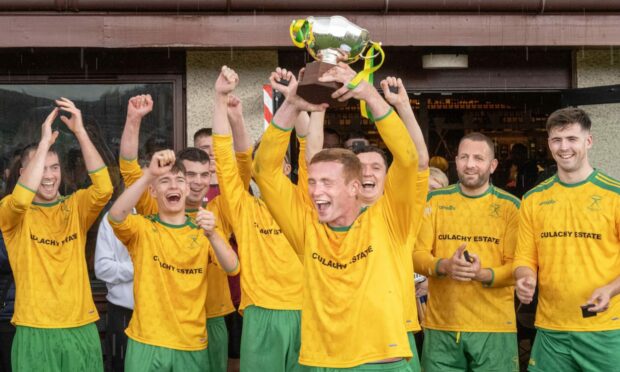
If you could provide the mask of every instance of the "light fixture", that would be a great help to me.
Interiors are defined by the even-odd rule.
[[[422,56],[422,65],[424,69],[459,69],[468,68],[468,54],[426,54]]]

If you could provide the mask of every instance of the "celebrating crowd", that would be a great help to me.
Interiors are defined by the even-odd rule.
[[[536,325],[538,332],[528,365],[529,371],[620,371],[620,231],[620,182],[592,167],[587,156],[592,143],[590,117],[580,108],[563,108],[551,114],[547,121],[549,151],[557,164],[557,174],[535,186],[520,199],[493,185],[489,179],[498,165],[493,141],[480,132],[469,133],[461,139],[455,161],[459,182],[441,186],[445,176],[429,165],[428,151],[401,79],[389,77],[380,82],[380,91],[366,81],[350,85],[356,72],[341,62],[318,79],[343,85],[331,97],[340,101],[363,100],[392,161],[383,149],[351,137],[349,149],[324,145],[330,134],[322,128],[327,104],[312,104],[297,95],[297,79],[292,72],[277,67],[268,80],[285,98],[258,145],[253,146],[246,131],[241,101],[233,94],[241,77],[224,65],[214,85],[212,130],[199,130],[192,146],[177,152],[165,148],[150,154],[143,167],[138,159],[141,122],[156,104],[148,93],[129,99],[118,163],[125,187],[100,222],[97,242],[94,273],[108,284],[107,360],[114,371],[227,371],[230,357],[239,356],[241,372],[346,371],[519,371],[515,298],[527,305],[537,297]],[[86,234],[108,204],[114,191],[107,168],[84,128],[80,111],[71,100],[61,97],[42,125],[39,142],[22,150],[16,183],[0,202],[0,226],[6,251],[0,258],[10,264],[14,281],[14,311],[11,322],[16,328],[10,355],[13,371],[104,371],[103,354],[95,322],[99,317],[92,297],[85,254]],[[51,126],[58,116],[78,141],[92,185],[67,196],[60,195],[61,160],[53,145],[58,135]],[[297,183],[290,181],[291,162],[287,154],[293,128],[299,148]],[[428,285],[428,300],[416,299],[414,272]],[[240,274],[240,303],[232,300],[228,277]],[[424,332],[423,350],[418,354],[415,336]],[[216,178],[219,195],[206,198]],[[261,196],[249,187],[253,179]]]

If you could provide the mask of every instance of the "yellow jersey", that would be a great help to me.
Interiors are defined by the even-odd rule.
[[[599,331],[620,329],[620,297],[611,298],[609,309],[592,317],[583,318],[580,307],[590,298],[594,290],[610,283],[620,275],[620,182],[596,170],[585,181],[574,184],[566,184],[560,181],[557,175],[543,182],[524,195],[520,216],[519,235],[514,267],[528,267],[538,274],[539,294],[535,325],[540,328],[563,331]]]
[[[304,291],[302,311],[302,339],[299,362],[304,365],[333,368],[348,368],[385,359],[412,356],[403,319],[405,319],[402,279],[398,269],[403,264],[399,260],[402,255],[395,250],[405,249],[415,212],[415,201],[412,193],[400,192],[404,190],[413,190],[416,186],[418,156],[406,128],[395,112],[391,111],[376,120],[378,130],[394,156],[394,161],[387,174],[384,194],[374,205],[361,210],[358,217],[350,227],[334,228],[319,222],[316,211],[305,202],[281,171],[281,166],[290,136],[289,132],[281,130],[272,123],[265,133],[254,163],[254,174],[269,209],[296,251],[304,254]]]
[[[213,262],[210,262],[210,270],[207,271],[210,292],[207,294],[206,305],[207,318],[212,318],[226,315],[235,311],[235,308],[231,298],[227,275],[223,270]],[[120,158],[120,170],[126,186],[129,187],[141,177],[143,173],[136,159],[132,160]],[[215,214],[217,227],[222,233],[223,240],[228,240],[231,233],[231,229],[223,215],[220,197],[218,196],[207,203],[207,209],[211,211]],[[144,215],[153,215],[158,213],[158,208],[156,199],[152,197],[148,191],[145,191],[136,206],[137,213]],[[187,209],[186,214],[194,219],[198,210],[192,209]]]
[[[479,332],[516,332],[516,322],[514,308],[514,291],[512,275],[512,265],[517,237],[519,200],[511,194],[491,185],[483,195],[473,197],[463,194],[458,183],[447,187],[430,192],[422,224],[414,250],[414,265],[417,272],[428,277],[429,282],[428,292],[427,313],[423,326],[432,329],[450,331]],[[468,252],[479,256],[483,268],[489,268],[492,272],[491,282],[484,284],[478,281],[462,282],[437,274],[436,269],[440,260],[450,258],[462,243],[466,243]]]
[[[35,192],[20,184],[16,186],[13,193],[0,200],[0,223],[15,281],[16,292],[15,309],[12,321],[14,325],[42,328],[64,328],[77,327],[96,321],[99,317],[93,301],[86,262],[85,251],[87,232],[113,194],[113,187],[106,167],[89,173],[93,185],[85,189],[80,190],[69,196],[61,197],[55,202],[46,204],[33,202]]]
[[[196,226],[189,217],[183,225],[173,225],[161,222],[156,214],[146,217],[139,215],[129,215],[123,222],[117,222],[109,217],[110,224],[119,240],[126,246],[134,264],[134,311],[126,333],[131,338],[142,343],[179,350],[201,350],[206,348],[208,344],[206,329],[206,311],[204,305],[208,291],[207,275],[208,264],[212,262],[219,265],[212,248],[202,229]]]
[[[254,305],[269,309],[282,310],[300,310],[302,303],[302,287],[303,267],[301,259],[293,249],[262,200],[251,195],[241,180],[233,152],[231,135],[213,135],[214,154],[217,159],[216,170],[220,186],[220,191],[226,213],[235,222],[232,226],[238,245],[240,264],[243,268],[240,279],[241,289],[241,298],[240,311],[250,305]],[[307,177],[300,167],[300,180]],[[300,166],[306,161],[300,155]]]

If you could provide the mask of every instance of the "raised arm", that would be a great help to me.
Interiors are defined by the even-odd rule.
[[[306,138],[306,152],[305,156],[306,162],[308,165],[315,154],[319,152],[323,149],[324,137],[324,125],[325,111],[318,111],[310,113],[309,117],[308,134]]]
[[[126,121],[121,138],[120,151],[120,158],[127,160],[133,160],[138,158],[139,142],[139,136],[142,119],[153,110],[153,101],[150,95],[140,95],[130,98],[128,103]]]
[[[331,96],[340,100],[352,98],[366,101],[367,107],[371,112],[381,137],[393,156],[394,160],[388,171],[385,184],[384,195],[377,204],[381,204],[384,215],[390,226],[393,237],[405,247],[414,219],[416,201],[415,196],[410,192],[403,192],[403,190],[415,190],[418,167],[418,155],[415,147],[401,119],[373,86],[363,81],[355,87],[350,87],[349,84],[355,73],[347,64],[341,63],[327,72],[318,80],[326,82],[335,81],[345,84]]]
[[[146,191],[148,186],[159,176],[164,174],[171,169],[175,161],[175,153],[171,150],[164,150],[155,153],[148,168],[144,171],[142,177],[124,191],[115,202],[109,212],[109,218],[113,221],[118,223],[124,221],[138,202],[142,194]]]
[[[411,137],[418,152],[418,170],[421,171],[427,169],[429,160],[428,150],[420,127],[412,110],[408,95],[401,79],[393,77],[388,77],[380,82],[385,98],[396,110],[403,121]],[[392,92],[390,88],[395,89],[396,93]]]
[[[42,125],[40,142],[21,173],[16,186],[11,194],[7,196],[0,201],[0,227],[4,235],[22,222],[23,217],[30,206],[34,198],[42,180],[44,171],[46,158],[49,150],[57,138],[59,133],[51,129],[52,124],[58,113],[58,108],[55,108],[47,117]]]

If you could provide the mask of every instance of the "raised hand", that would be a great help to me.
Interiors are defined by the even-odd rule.
[[[239,82],[239,78],[236,72],[232,69],[224,65],[221,69],[220,73],[216,81],[215,86],[215,92],[221,95],[226,95],[230,93],[235,89]]]
[[[227,114],[231,122],[240,122],[243,118],[243,109],[241,100],[237,96],[230,94],[228,95],[227,110]]]
[[[60,110],[70,113],[71,117],[63,116],[65,115],[60,116],[61,121],[70,129],[72,133],[77,134],[85,131],[82,119],[81,111],[77,108],[73,102],[66,98],[62,97],[60,99],[55,101],[58,106]]]
[[[410,104],[409,98],[401,78],[392,77],[390,76],[380,82],[380,85],[383,91],[385,99],[389,104],[393,106],[406,105]],[[390,88],[395,89],[396,93],[392,92]]]
[[[170,150],[163,150],[156,152],[152,157],[148,169],[150,174],[155,178],[165,174],[171,170],[176,160],[174,151]]]
[[[127,117],[137,119],[141,119],[153,110],[153,102],[152,98],[150,94],[144,95],[138,95],[131,98],[128,103]]]
[[[299,97],[296,93],[298,85],[298,81],[292,72],[279,67],[273,72],[272,72],[269,78],[270,83],[273,89],[280,91],[285,97],[288,102],[294,105],[299,111],[309,111],[313,112],[318,111],[324,111],[330,106],[326,103],[320,104],[312,104]],[[300,71],[300,77],[304,72]],[[288,84],[284,83],[288,81]]]
[[[40,143],[41,143],[48,147],[48,148],[54,144],[59,134],[59,131],[52,131],[52,124],[58,114],[59,110],[56,106],[48,115],[42,125],[42,132],[41,139]]]
[[[199,227],[203,229],[205,236],[210,237],[215,231],[216,223],[216,219],[214,214],[210,211],[206,210],[199,206],[199,211],[197,212],[196,219],[196,223]]]
[[[335,82],[342,83],[344,86],[337,90],[332,94],[332,98],[342,102],[349,100],[350,98],[354,98],[358,100],[363,100],[367,99],[370,91],[375,89],[365,81],[361,81],[353,90],[348,87],[349,82],[356,76],[356,72],[346,63],[341,62],[323,74],[318,80],[322,82]]]

